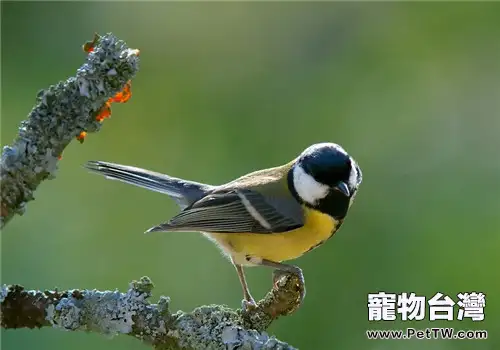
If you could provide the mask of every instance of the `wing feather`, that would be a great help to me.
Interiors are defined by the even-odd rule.
[[[266,234],[284,232],[303,226],[303,212],[299,203],[292,197],[279,197],[268,198],[256,191],[249,189],[230,189],[210,194],[190,206],[174,217],[168,222],[152,228],[147,232],[158,231],[197,231],[230,233],[241,232]]]

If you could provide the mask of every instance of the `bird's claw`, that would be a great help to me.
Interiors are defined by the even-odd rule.
[[[252,311],[256,309],[257,309],[257,305],[255,301],[256,300],[250,299],[251,300],[243,299],[242,302],[242,310],[248,312],[248,311]]]

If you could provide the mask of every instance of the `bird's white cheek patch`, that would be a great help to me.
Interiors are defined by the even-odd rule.
[[[319,200],[327,196],[329,191],[329,187],[316,181],[311,175],[307,174],[301,166],[298,165],[294,167],[293,174],[293,181],[295,189],[300,197],[306,202],[314,205]]]
[[[358,176],[359,176],[355,166],[354,162],[352,158],[350,158],[350,169],[351,167],[350,174],[348,182],[349,180],[349,188],[355,188],[357,183]]]

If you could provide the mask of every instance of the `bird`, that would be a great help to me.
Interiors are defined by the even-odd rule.
[[[329,142],[311,144],[291,161],[281,165],[251,172],[221,185],[213,185],[192,181],[137,167],[102,161],[89,161],[83,166],[91,172],[103,175],[108,179],[116,180],[168,195],[179,205],[180,212],[164,222],[148,229],[145,233],[158,232],[199,232],[216,244],[234,266],[242,288],[244,307],[253,308],[257,305],[249,289],[244,268],[255,266],[266,266],[274,269],[273,277],[275,283],[284,274],[292,274],[298,277],[301,303],[305,296],[305,282],[303,273],[300,267],[285,262],[299,257],[322,245],[340,229],[355,198],[363,178],[362,172],[358,164],[341,145]]]

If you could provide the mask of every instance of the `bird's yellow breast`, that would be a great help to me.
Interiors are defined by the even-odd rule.
[[[280,233],[265,234],[249,233],[205,233],[209,238],[213,240],[232,258],[235,263],[243,265],[252,265],[248,257],[264,259],[278,262],[295,259],[310,250],[318,246],[332,236],[340,226],[340,222],[327,215],[317,211],[305,208],[305,224],[300,228],[286,232]]]

